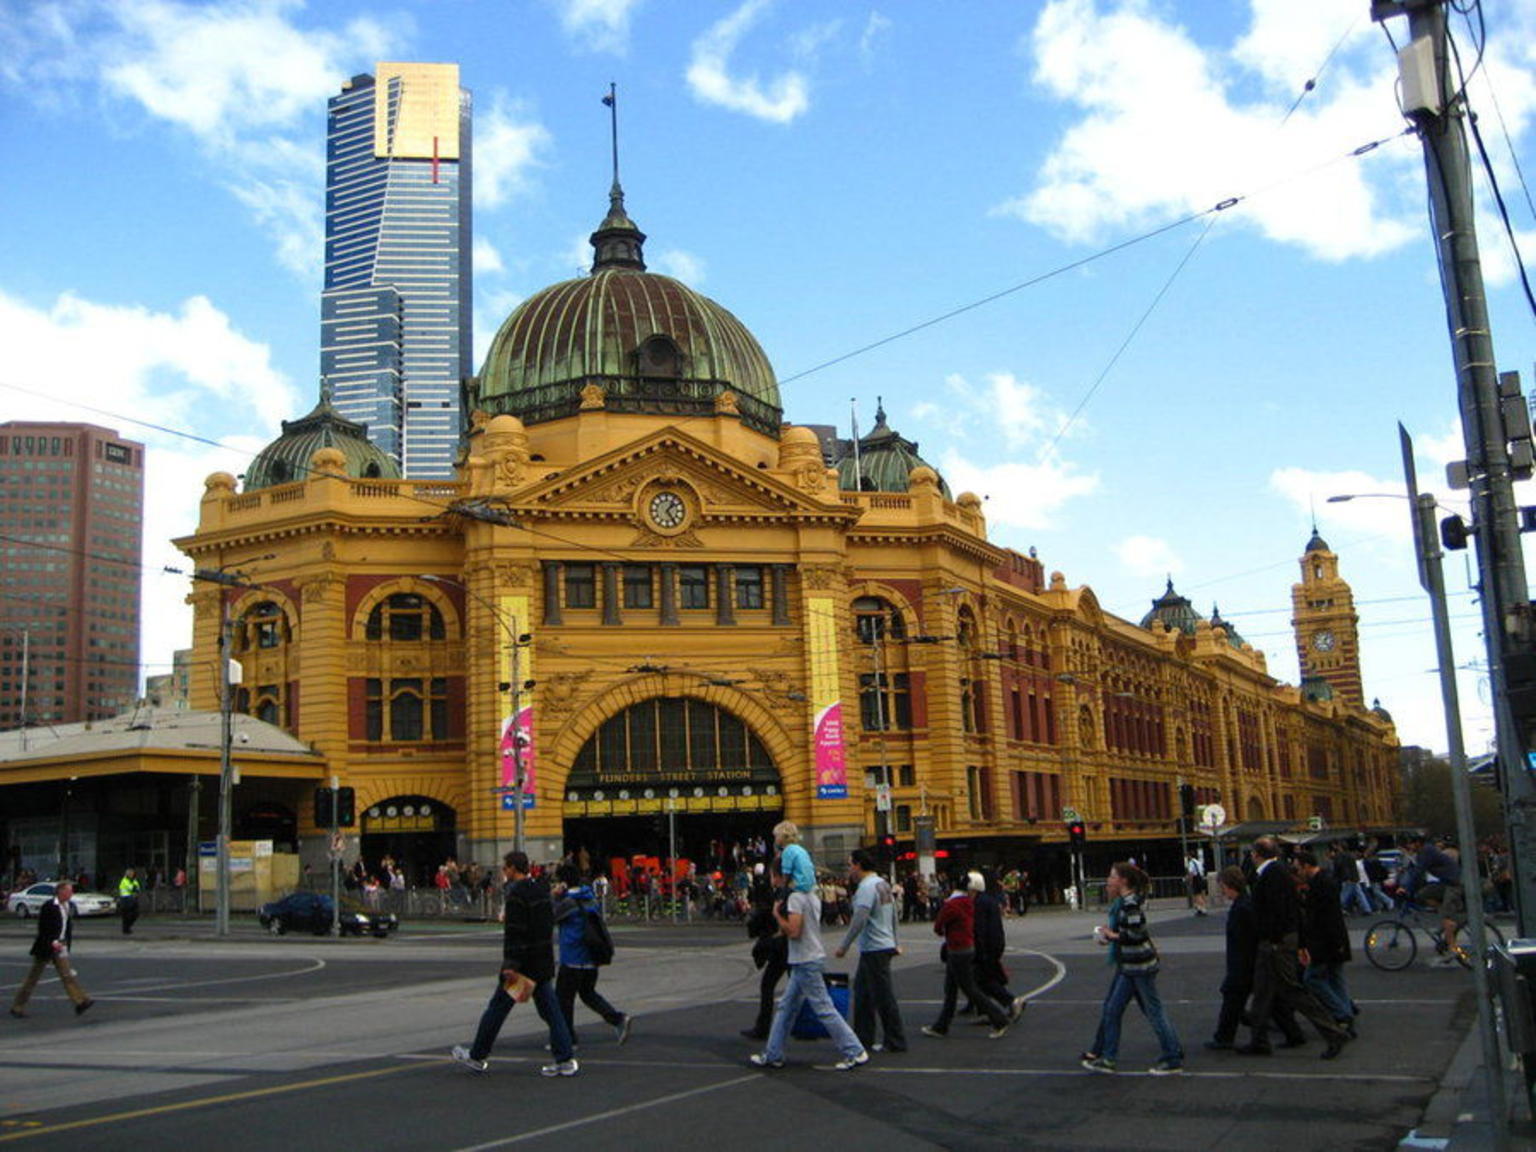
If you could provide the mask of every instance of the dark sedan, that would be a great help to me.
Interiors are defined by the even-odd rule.
[[[330,932],[333,915],[333,902],[328,894],[298,891],[260,907],[258,915],[261,925],[276,936],[292,931],[324,935]],[[398,918],[393,914],[372,912],[344,903],[340,917],[340,935],[361,935],[366,932],[382,939],[398,927]]]

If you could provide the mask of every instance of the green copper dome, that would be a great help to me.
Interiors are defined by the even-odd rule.
[[[1213,603],[1213,610],[1210,622],[1213,627],[1220,627],[1224,629],[1229,644],[1235,648],[1242,648],[1245,642],[1234,626],[1221,617],[1218,606]]]
[[[1140,626],[1149,629],[1157,622],[1188,634],[1194,634],[1197,624],[1202,618],[1192,606],[1189,600],[1175,592],[1170,577],[1164,594],[1152,602],[1152,609],[1141,619]]]
[[[887,425],[882,402],[877,409],[875,426],[867,435],[859,439],[857,457],[850,451],[837,462],[840,489],[889,492],[906,492],[909,488],[909,475],[917,467],[931,467],[919,456],[917,443],[907,440]],[[948,486],[940,475],[939,480],[940,490],[946,499],[952,498]]]
[[[517,415],[526,425],[569,416],[581,410],[583,390],[594,384],[603,391],[602,406],[612,411],[700,416],[713,414],[719,394],[733,392],[743,422],[776,438],[783,418],[777,381],[766,355],[746,327],[729,311],[675,279],[645,271],[642,234],[625,212],[622,191],[614,184],[608,215],[591,238],[596,255],[590,276],[555,284],[530,297],[507,318],[492,342],[477,382],[472,387],[471,403],[489,413]]]
[[[367,439],[367,426],[343,418],[331,405],[328,388],[323,388],[320,403],[308,414],[296,421],[282,421],[282,434],[261,451],[245,474],[244,491],[251,491],[304,479],[309,475],[311,458],[318,449],[329,447],[339,450],[345,458],[347,475],[354,478],[400,479],[399,466],[388,454]]]

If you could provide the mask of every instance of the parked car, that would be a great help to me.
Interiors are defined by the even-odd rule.
[[[317,935],[329,934],[333,918],[333,904],[330,895],[304,891],[297,891],[264,905],[257,911],[260,924],[274,935],[307,931]],[[398,919],[394,914],[371,912],[343,901],[340,919],[340,931],[343,936],[369,934],[382,939],[398,928]]]
[[[11,895],[7,903],[7,912],[22,918],[29,918],[37,914],[42,906],[54,898],[57,883],[49,881],[36,883]],[[116,898],[107,894],[77,890],[71,899],[78,916],[113,915],[117,910]]]

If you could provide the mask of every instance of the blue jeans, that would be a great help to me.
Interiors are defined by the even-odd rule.
[[[789,965],[785,991],[778,1004],[763,1055],[772,1062],[784,1059],[785,1041],[803,1002],[809,1002],[814,1013],[824,1026],[843,1057],[852,1059],[864,1051],[864,1046],[833,1004],[825,983],[823,962],[819,960]]]
[[[557,1061],[569,1060],[572,1056],[572,1042],[565,1018],[558,1001],[554,980],[537,981],[531,998],[541,1018],[548,1027],[552,1056]],[[482,1015],[470,1052],[472,1059],[483,1060],[487,1058],[504,1023],[515,1002],[507,993],[499,976],[496,988]]]
[[[1305,968],[1301,982],[1322,1004],[1337,1021],[1351,1021],[1355,1014],[1352,1000],[1343,979],[1342,964],[1313,962]]]
[[[1362,915],[1369,915],[1375,910],[1371,895],[1368,887],[1357,883],[1349,883],[1343,886],[1341,902],[1342,909],[1347,916],[1351,913],[1351,909],[1358,906]]]
[[[1103,1041],[1098,1055],[1112,1061],[1117,1057],[1123,1013],[1132,999],[1137,999],[1161,1046],[1163,1059],[1171,1063],[1183,1064],[1183,1051],[1177,1035],[1167,1019],[1155,984],[1155,974],[1141,974],[1118,971],[1113,979],[1103,1005],[1101,1030]]]

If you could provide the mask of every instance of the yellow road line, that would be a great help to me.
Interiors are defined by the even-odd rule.
[[[424,1066],[420,1064],[404,1064],[385,1068],[328,1077],[297,1083],[243,1091],[50,1125],[0,1136],[0,1144],[40,1135],[51,1134],[238,1101],[258,1098],[330,1085],[380,1077]]]

